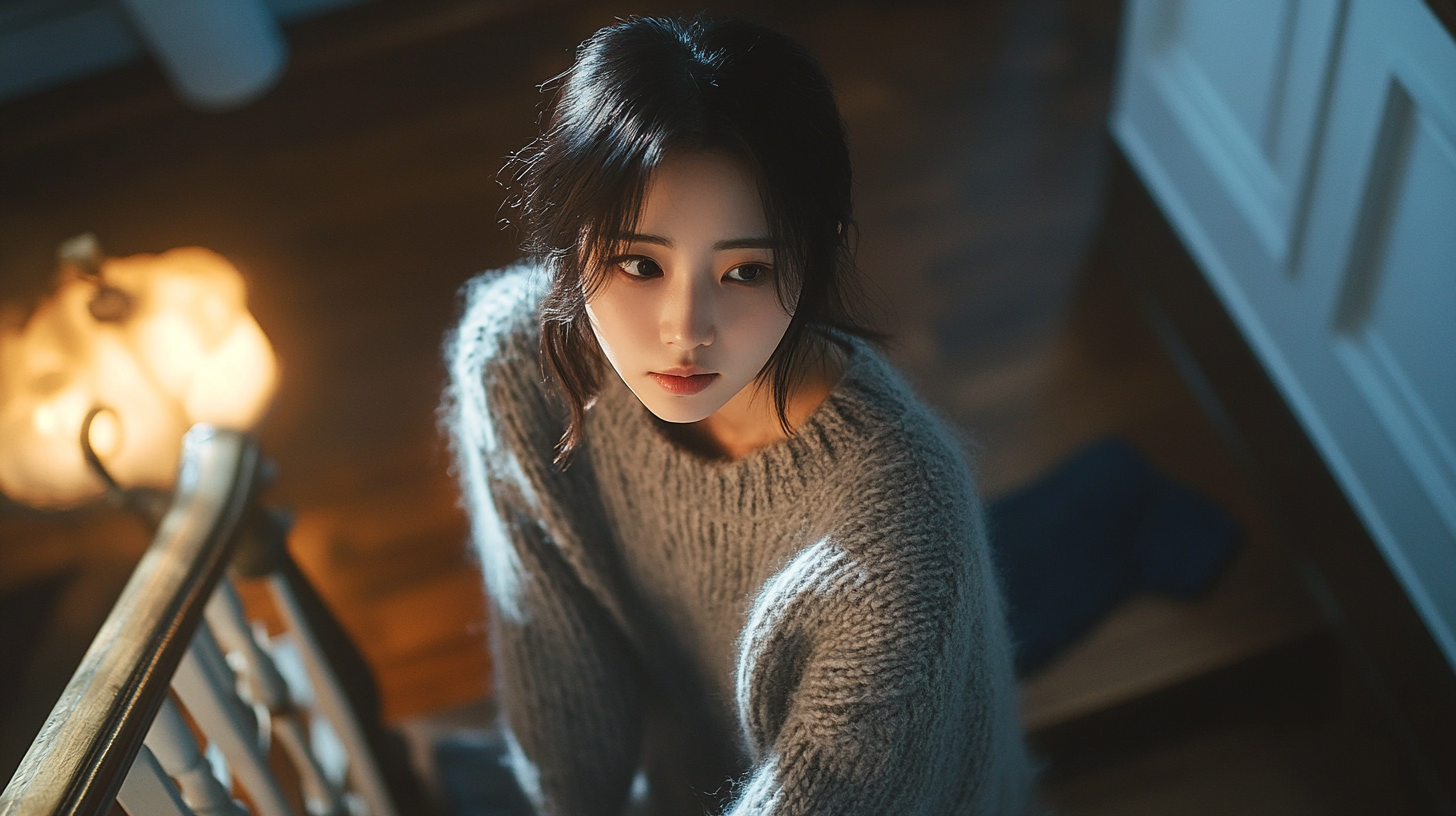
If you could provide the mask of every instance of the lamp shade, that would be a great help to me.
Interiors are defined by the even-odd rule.
[[[0,490],[17,501],[43,508],[71,507],[97,497],[105,487],[85,462],[79,436],[87,413],[103,409],[91,426],[90,444],[109,473],[123,486],[167,488],[172,482],[184,432],[197,421],[247,431],[261,419],[276,387],[277,369],[270,343],[247,308],[242,275],[224,257],[204,248],[188,247],[157,254],[105,260],[97,276],[63,275],[56,289],[22,325],[0,332]]]

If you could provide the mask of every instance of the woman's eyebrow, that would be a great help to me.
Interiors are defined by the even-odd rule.
[[[713,245],[713,251],[722,251],[740,249],[775,249],[775,242],[769,237],[747,237],[721,240]],[[617,239],[624,243],[644,243],[658,245],[671,249],[674,245],[670,239],[657,235],[637,233],[623,233]]]
[[[667,238],[651,234],[631,233],[623,233],[618,236],[617,240],[624,243],[645,243],[659,245],[668,248],[673,248],[673,242]]]
[[[730,239],[716,242],[713,247],[714,251],[719,251],[739,249],[775,249],[775,242],[770,237],[750,237]]]

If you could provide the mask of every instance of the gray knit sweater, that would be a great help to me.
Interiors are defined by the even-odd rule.
[[[522,266],[479,276],[466,287],[466,313],[447,350],[453,383],[447,402],[462,487],[491,602],[496,681],[517,778],[543,814],[622,814],[630,792],[648,812],[759,814],[1020,814],[1031,808],[1033,777],[1020,733],[1007,633],[973,482],[954,439],[874,350],[854,340],[841,382],[792,437],[733,461],[710,461],[680,448],[608,367],[602,394],[588,412],[584,440],[564,472],[551,463],[565,412],[544,382],[539,364],[537,308],[547,282],[543,273]]]

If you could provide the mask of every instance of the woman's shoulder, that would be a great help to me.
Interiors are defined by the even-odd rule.
[[[524,341],[534,345],[539,335],[539,307],[549,285],[549,274],[538,264],[528,261],[520,261],[513,265],[480,273],[467,282],[461,289],[462,315],[447,345],[447,357],[453,362],[462,358],[479,364],[492,359]]]
[[[968,443],[959,430],[943,419],[919,397],[898,370],[874,348],[860,341],[854,341],[850,360],[831,404],[816,430],[833,461],[821,484],[827,493],[818,505],[826,510],[825,525],[851,548],[885,549],[892,562],[936,552],[957,557],[985,546],[981,507],[967,453]]]
[[[523,388],[537,392],[542,379],[539,362],[540,304],[549,286],[549,274],[538,264],[522,261],[507,267],[479,273],[461,288],[462,312],[460,321],[447,338],[444,350],[453,388],[457,391],[483,386],[493,391],[505,389],[505,393],[491,394],[494,400],[512,400],[521,395],[512,393]]]
[[[878,349],[861,340],[852,340],[852,351],[839,389],[840,397],[834,419],[840,426],[841,444],[853,446],[859,466],[855,469],[865,480],[884,481],[890,477],[900,483],[918,473],[937,482],[952,474],[965,480],[965,485],[955,485],[971,491],[967,454],[969,443],[965,433],[944,419],[920,397],[902,374]]]
[[[539,362],[539,307],[549,284],[549,276],[537,263],[520,262],[509,267],[483,272],[461,287],[462,313],[459,323],[447,337],[444,354],[449,372],[449,385],[444,406],[444,418],[465,450],[492,450],[511,427],[517,435],[548,438],[554,443],[553,431],[559,435],[559,429],[534,427],[553,417]],[[512,447],[525,441],[515,440]]]

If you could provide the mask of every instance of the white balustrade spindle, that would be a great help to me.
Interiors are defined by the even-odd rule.
[[[362,798],[371,816],[399,816],[364,732],[348,700],[345,690],[329,666],[316,634],[307,619],[296,595],[282,574],[275,574],[268,577],[269,588],[286,625],[296,639],[301,657],[312,685],[317,708],[328,720],[346,748],[349,760],[349,778]]]
[[[217,778],[178,708],[170,698],[165,700],[146,737],[145,746],[160,764],[161,768],[180,786],[182,799],[197,816],[246,816],[245,811],[231,796],[228,790]],[[140,816],[147,812],[127,811]]]
[[[203,622],[173,677],[173,688],[211,741],[221,749],[234,775],[255,804],[259,816],[297,816],[267,764],[266,755],[260,749],[257,725],[249,707],[237,697],[235,680],[207,624]]]
[[[117,798],[127,813],[136,816],[196,816],[183,800],[154,755],[144,744],[127,774]]]
[[[344,800],[327,778],[309,747],[303,728],[302,714],[292,698],[288,686],[268,651],[259,643],[245,617],[242,605],[232,584],[224,579],[206,606],[206,620],[240,674],[241,684],[250,702],[268,709],[273,736],[280,743],[298,771],[307,808],[312,816],[339,816],[345,812]]]

